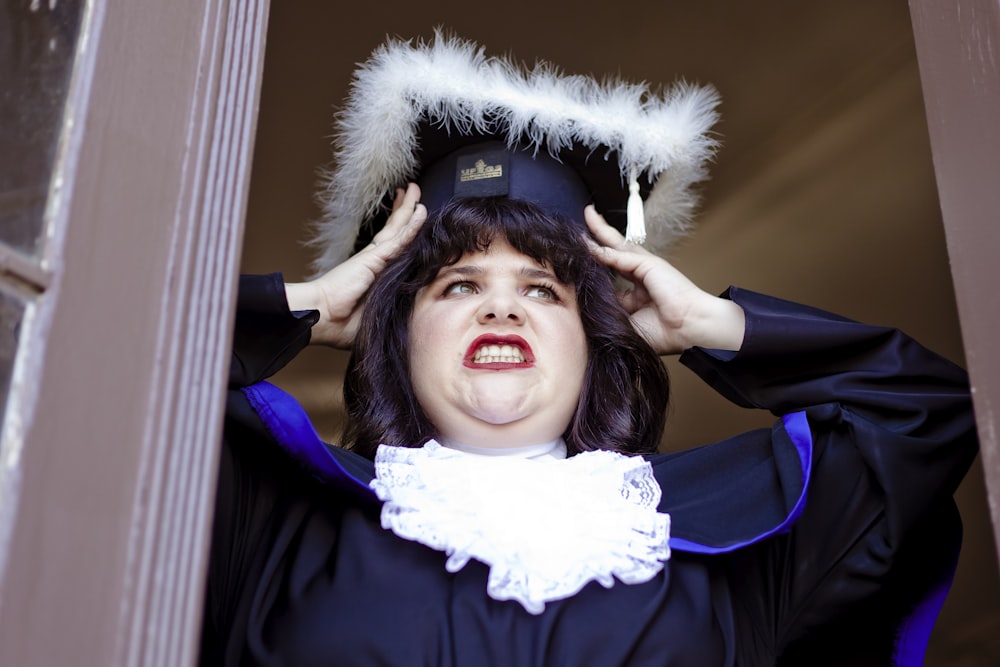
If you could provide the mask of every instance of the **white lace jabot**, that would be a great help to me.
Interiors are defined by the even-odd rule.
[[[442,446],[433,440],[419,448],[379,446],[375,462],[376,477],[370,484],[384,504],[381,514],[382,526],[404,539],[415,541],[449,555],[445,568],[452,573],[462,569],[472,557],[490,566],[486,592],[495,600],[517,600],[529,613],[540,614],[547,602],[571,597],[592,580],[611,588],[615,578],[628,585],[652,580],[669,558],[669,515],[655,511],[662,493],[646,460],[606,451],[585,452],[567,459],[472,455]]]

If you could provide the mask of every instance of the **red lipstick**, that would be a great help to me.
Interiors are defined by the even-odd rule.
[[[505,370],[532,367],[535,359],[530,346],[522,337],[515,335],[484,334],[479,336],[471,343],[466,352],[463,363],[465,367],[484,370]],[[486,363],[475,363],[476,351],[486,345],[507,346],[516,347],[524,357],[524,361],[493,361]]]

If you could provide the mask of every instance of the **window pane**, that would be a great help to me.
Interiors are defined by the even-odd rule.
[[[46,197],[56,157],[80,20],[85,2],[66,0],[0,0],[0,241],[31,255],[36,255],[40,248]]]
[[[0,419],[4,414],[17,347],[20,326],[24,315],[25,305],[23,300],[5,291],[0,288]]]

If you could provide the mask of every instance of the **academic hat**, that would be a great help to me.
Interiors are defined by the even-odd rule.
[[[718,144],[708,132],[717,118],[718,95],[713,88],[679,84],[656,95],[646,85],[565,75],[550,63],[540,62],[530,71],[506,58],[489,57],[474,43],[446,35],[439,29],[431,42],[390,39],[357,68],[345,107],[336,115],[334,166],[324,174],[318,199],[323,211],[313,242],[321,252],[313,267],[319,276],[369,241],[387,218],[394,189],[416,180],[430,214],[454,196],[501,196],[527,200],[583,224],[583,207],[590,202],[630,240],[661,252],[670,240],[687,229],[698,199],[691,187],[706,177],[706,165]]]

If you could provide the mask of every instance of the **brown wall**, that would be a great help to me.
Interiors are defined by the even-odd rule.
[[[614,4],[507,2],[503,10],[487,15],[478,5],[456,2],[424,4],[397,2],[353,6],[350,21],[335,6],[287,4],[272,10],[257,149],[255,155],[243,269],[252,272],[282,270],[292,280],[304,275],[310,255],[302,245],[308,222],[318,215],[312,201],[317,169],[328,163],[332,110],[343,99],[354,63],[366,57],[386,35],[427,36],[440,24],[496,53],[508,51],[528,62],[543,57],[572,72],[619,74],[632,79],[669,83],[681,78],[717,86],[722,96],[721,149],[705,191],[697,232],[677,247],[671,258],[705,288],[718,292],[731,283],[823,307],[858,319],[900,327],[949,358],[965,363],[938,198],[910,18],[906,2],[801,3],[789,0],[767,3],[656,3],[632,12]],[[1000,586],[980,467],[976,467],[958,495],[966,523],[966,546],[953,594],[940,621],[929,664],[972,664],[1000,643]],[[712,440],[770,420],[767,416],[730,407],[671,362],[675,396],[664,447],[678,448]],[[339,384],[345,359],[337,352],[311,350],[278,379],[303,398],[327,437],[336,441],[339,421]]]

